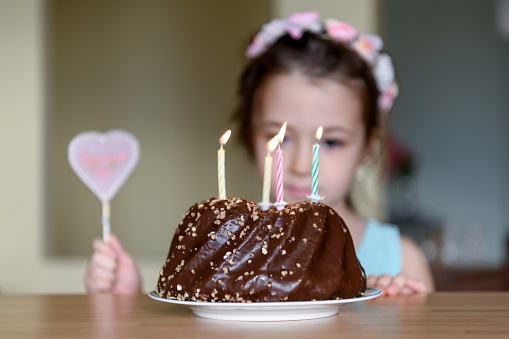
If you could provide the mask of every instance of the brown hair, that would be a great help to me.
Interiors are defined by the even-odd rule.
[[[353,87],[358,90],[363,104],[363,119],[365,126],[366,142],[376,132],[380,129],[380,120],[377,102],[380,93],[378,89],[372,72],[368,64],[360,55],[345,44],[326,39],[319,35],[306,31],[300,40],[295,40],[286,34],[269,47],[267,51],[251,61],[246,67],[239,80],[238,89],[238,103],[234,113],[234,119],[238,121],[240,126],[240,142],[246,146],[251,157],[254,153],[253,144],[253,108],[256,102],[256,95],[265,80],[269,77],[274,75],[298,70],[307,76],[315,78],[325,77],[336,80],[343,84]]]

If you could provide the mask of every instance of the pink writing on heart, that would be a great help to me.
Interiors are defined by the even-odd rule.
[[[118,154],[113,154],[113,153],[102,155],[98,155],[96,154],[92,155],[87,152],[83,153],[82,158],[82,163],[87,167],[92,170],[98,179],[105,179],[110,178],[114,169],[121,163],[125,162],[127,158],[127,155],[125,151]]]

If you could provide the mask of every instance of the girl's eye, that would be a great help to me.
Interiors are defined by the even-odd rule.
[[[322,140],[323,145],[328,148],[334,148],[339,147],[343,145],[342,141],[335,139],[324,139],[326,140]]]

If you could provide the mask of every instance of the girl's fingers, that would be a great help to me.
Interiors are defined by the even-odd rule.
[[[371,275],[367,277],[366,285],[370,287],[373,286],[373,287],[377,285],[376,284],[378,279],[375,275]]]
[[[102,253],[107,256],[111,257],[114,259],[116,258],[116,254],[114,250],[110,245],[105,243],[102,239],[97,238],[93,240],[93,247],[94,253]]]
[[[109,270],[97,267],[90,269],[90,275],[89,275],[91,279],[99,281],[106,281],[113,282],[115,279],[115,274],[114,270]]]
[[[393,296],[399,294],[405,285],[407,280],[407,279],[406,275],[402,274],[398,274],[397,276],[393,278],[391,282],[386,291],[388,296]]]
[[[89,268],[92,272],[93,271],[97,269],[101,269],[111,271],[113,272],[116,268],[117,264],[116,265],[116,260],[111,257],[99,252],[95,252],[92,256],[89,264]]]
[[[117,237],[113,234],[111,234],[110,243],[111,248],[117,255],[121,255],[125,253],[125,251],[122,246],[120,242]]]
[[[111,293],[115,279],[115,272],[117,269],[117,256],[113,249],[101,239],[95,239],[93,242],[93,246],[94,252],[90,258],[85,276],[85,285],[88,293]]]
[[[87,272],[85,276],[85,285],[88,293],[102,293],[109,292],[112,288],[115,279],[114,272],[109,270],[106,270],[97,266],[89,265],[87,268]]]
[[[401,294],[427,293],[427,287],[423,282],[417,281],[407,277],[407,274],[401,273],[394,277],[394,278],[388,275],[382,275],[378,277],[371,274],[367,279],[367,286],[373,286],[379,289],[387,296],[393,296]]]
[[[385,275],[381,275],[378,279],[375,286],[383,292],[385,292],[386,289],[390,284],[392,280],[392,277],[388,275],[384,274]]]
[[[407,279],[405,286],[410,289],[414,292],[419,293],[427,293],[428,291],[426,285],[425,286],[424,282],[416,281],[412,279],[408,278],[410,279]]]
[[[414,290],[406,286],[403,286],[403,287],[400,292],[400,294],[414,294],[415,292]]]

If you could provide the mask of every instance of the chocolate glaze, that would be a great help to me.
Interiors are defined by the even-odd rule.
[[[266,212],[261,211],[255,203],[239,198],[223,200],[212,198],[193,206],[187,211],[175,232],[166,261],[160,272],[156,289],[160,297],[182,300],[239,302],[300,301],[351,298],[363,294],[366,288],[365,273],[356,256],[352,239],[345,223],[330,207],[320,203],[305,202],[289,205],[280,211],[273,209]]]

